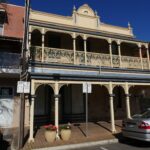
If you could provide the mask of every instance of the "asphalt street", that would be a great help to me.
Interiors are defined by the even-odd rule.
[[[76,150],[150,150],[150,142],[145,142],[136,140],[128,139],[123,139],[125,140],[121,140],[119,143],[104,145],[102,145],[91,147],[82,148],[78,149],[73,149]]]

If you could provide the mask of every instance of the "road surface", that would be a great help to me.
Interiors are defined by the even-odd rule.
[[[148,143],[149,142],[145,142],[129,139],[125,139],[119,142],[119,143],[104,145],[95,146],[86,148],[74,149],[75,150],[150,150],[150,142]]]

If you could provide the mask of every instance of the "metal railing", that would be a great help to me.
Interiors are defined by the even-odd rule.
[[[45,47],[43,52],[42,53],[42,49],[43,48],[35,46],[37,47],[31,47],[31,57],[33,61],[37,61],[49,63],[68,64],[84,65],[93,66],[98,66],[111,67],[111,63],[112,61],[112,66],[116,68],[120,68],[139,69],[149,69],[149,62],[147,58],[143,58],[142,61],[142,63],[140,57],[123,56],[119,57],[118,55],[112,55],[112,59],[110,55],[111,54],[98,53],[90,52],[86,52],[86,57],[84,51],[75,51],[75,55],[73,50],[61,49],[55,48],[51,48]],[[121,61],[120,59],[121,57]],[[86,61],[88,62],[85,62]]]

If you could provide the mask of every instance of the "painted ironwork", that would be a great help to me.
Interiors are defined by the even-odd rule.
[[[109,54],[100,53],[88,52],[87,51],[86,55],[84,51],[77,51],[76,50],[75,55],[73,50],[62,49],[56,48],[51,48],[45,47],[44,49],[44,53],[43,53],[42,52],[42,48],[37,46],[35,47],[32,46],[31,49],[31,57],[33,61],[42,61],[42,54],[44,55],[43,58],[44,58],[44,62],[49,63],[68,64],[74,64],[79,65],[98,66],[111,67],[111,59]],[[141,61],[140,57],[122,56],[121,55],[122,68],[137,69],[141,69]],[[112,55],[112,59],[113,67],[115,68],[119,68],[120,66],[120,59],[118,55]],[[143,69],[149,69],[149,66],[147,58],[143,58]],[[86,65],[85,58],[85,54],[87,59],[87,63]],[[76,59],[74,62],[74,54]]]

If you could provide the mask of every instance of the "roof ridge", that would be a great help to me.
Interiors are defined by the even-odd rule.
[[[24,9],[24,6],[14,4],[8,3],[2,3],[0,4],[11,5],[17,7],[23,7]]]

